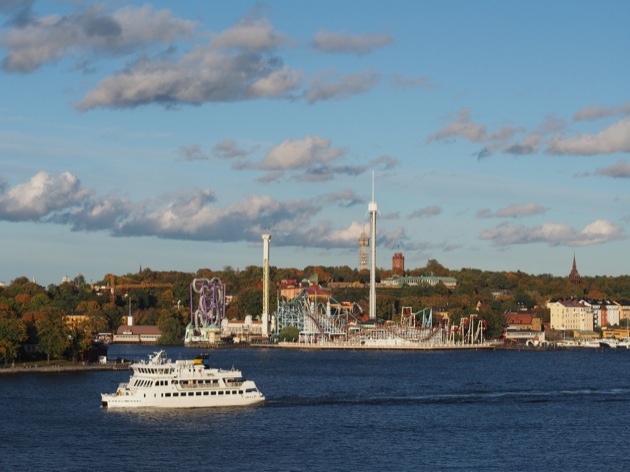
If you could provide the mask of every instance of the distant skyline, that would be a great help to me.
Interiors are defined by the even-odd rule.
[[[533,2],[493,1],[287,1],[90,2],[0,0],[0,282],[25,276],[45,285],[83,274],[88,281],[99,281],[106,273],[125,274],[145,268],[191,272],[262,265],[262,232],[271,232],[270,265],[302,269],[310,265],[359,267],[358,238],[368,230],[372,170],[379,213],[377,225],[377,267],[390,269],[392,254],[402,251],[407,269],[422,267],[432,258],[447,267],[568,276],[575,253],[581,276],[629,274],[628,227],[630,219],[630,65],[628,61],[630,3],[621,0]]]

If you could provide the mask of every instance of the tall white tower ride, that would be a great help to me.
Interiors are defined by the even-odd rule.
[[[271,239],[271,235],[267,233],[262,235],[263,243],[263,302],[262,325],[262,337],[269,337],[269,284],[269,246]]]
[[[370,241],[371,256],[370,267],[370,283],[369,306],[369,315],[370,319],[376,319],[376,293],[375,289],[376,267],[376,225],[377,205],[374,199],[374,170],[372,173],[372,199],[368,206],[368,211],[370,215],[371,228]]]

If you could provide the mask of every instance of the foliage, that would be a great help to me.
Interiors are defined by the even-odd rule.
[[[4,358],[5,366],[9,359],[13,361],[15,359],[17,350],[23,341],[24,342],[27,338],[27,332],[25,323],[18,318],[6,316],[0,316],[0,353]]]
[[[39,340],[37,347],[38,351],[46,354],[48,364],[51,358],[58,358],[70,345],[71,334],[64,322],[64,312],[61,308],[47,307],[42,310],[42,317],[36,320],[37,333]]]
[[[299,332],[298,328],[291,326],[287,326],[280,331],[279,336],[279,342],[296,342],[299,338]]]
[[[89,341],[91,332],[115,331],[130,310],[138,324],[166,324],[162,330],[165,338],[180,340],[190,304],[190,284],[194,278],[219,278],[226,285],[227,293],[235,298],[227,307],[227,318],[244,319],[247,314],[256,319],[262,314],[262,267],[251,265],[242,270],[228,266],[221,269],[203,268],[194,273],[157,271],[145,268],[136,273],[119,276],[108,274],[96,285],[99,290],[89,286],[80,274],[70,282],[43,287],[25,277],[20,277],[0,289],[0,317],[19,321],[17,341],[3,349],[14,354],[27,339],[48,356],[55,357],[65,351],[73,356],[79,355]],[[476,313],[488,323],[487,337],[502,332],[503,312],[525,308],[533,311],[545,322],[549,322],[549,311],[545,306],[547,300],[554,297],[581,296],[614,299],[630,299],[630,277],[583,276],[580,287],[569,285],[567,278],[545,274],[533,275],[518,271],[494,272],[471,268],[450,270],[432,258],[422,267],[406,270],[407,275],[423,275],[450,276],[457,279],[457,288],[449,289],[442,284],[433,287],[426,285],[395,288],[377,288],[377,318],[398,319],[402,309],[408,305],[414,312],[426,307],[438,307],[449,312],[450,319],[457,323],[461,317]],[[331,290],[335,300],[355,302],[368,316],[370,273],[346,266],[309,266],[303,269],[272,267],[270,273],[272,287],[270,294],[270,310],[274,312],[277,301],[277,284],[284,279],[304,280],[316,274],[319,283]],[[68,314],[89,314],[102,325],[66,328],[58,319]],[[99,287],[109,287],[113,280],[136,287],[113,294]],[[377,269],[377,281],[390,275],[390,270]],[[169,287],[142,287],[153,283],[165,284]],[[28,338],[22,338],[22,325]],[[297,338],[298,333],[292,333],[291,339]]]
[[[184,331],[179,316],[176,314],[165,312],[160,316],[157,324],[160,330],[161,335],[158,341],[159,344],[168,345],[179,345],[183,344]]]

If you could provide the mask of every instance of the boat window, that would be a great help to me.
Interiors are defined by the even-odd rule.
[[[211,395],[215,395],[218,393],[216,391],[212,391],[211,394]]]
[[[171,393],[167,392],[166,394],[165,392],[165,397],[170,397],[171,395]]]
[[[178,397],[179,395],[179,393],[177,392],[173,392],[173,397]]]
[[[196,394],[197,396],[201,396],[201,392],[199,391],[197,391]]]
[[[204,396],[208,396],[209,394],[209,392],[208,391],[204,391],[203,394]]]

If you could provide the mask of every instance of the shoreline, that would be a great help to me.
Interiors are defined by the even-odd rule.
[[[5,375],[37,373],[56,373],[79,372],[106,371],[129,370],[131,363],[129,362],[124,362],[122,363],[92,364],[71,364],[24,366],[20,366],[0,368],[0,376]]]

